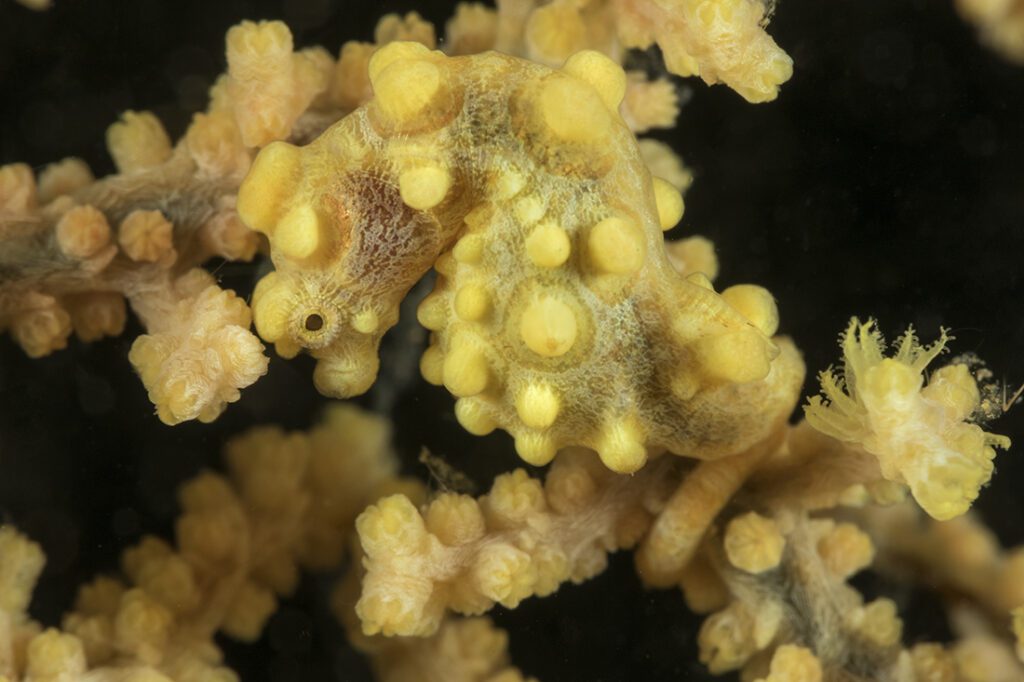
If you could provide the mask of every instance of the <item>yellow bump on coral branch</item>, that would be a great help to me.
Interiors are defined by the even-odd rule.
[[[421,325],[430,330],[435,331],[444,328],[448,318],[448,313],[447,302],[444,297],[434,292],[423,299],[417,309],[417,319]]]
[[[869,536],[854,524],[850,523],[839,523],[818,541],[817,549],[830,573],[840,579],[845,580],[861,570],[871,565],[874,558],[874,547]]]
[[[532,428],[544,429],[552,425],[557,417],[560,409],[560,400],[554,389],[546,383],[529,383],[517,396],[515,404],[518,415],[526,425]]]
[[[611,470],[617,473],[624,474],[634,473],[642,467],[647,461],[647,453],[644,444],[644,434],[637,424],[632,419],[615,419],[605,424],[598,437],[596,448],[601,461]]]
[[[914,646],[909,651],[910,666],[915,677],[912,679],[941,682],[951,682],[961,680],[957,667],[957,663],[953,655],[940,644],[932,643],[922,643]]]
[[[370,64],[370,76],[375,96],[374,100],[375,106],[388,123],[395,125],[407,124],[425,115],[435,106],[443,95],[442,73],[438,65],[425,59],[397,59],[384,68],[377,70],[379,64],[375,57]]]
[[[610,133],[612,128],[612,118],[598,93],[587,84],[567,77],[551,77],[542,83],[538,98],[538,106],[542,122],[557,138],[566,142],[594,144]]]
[[[29,642],[26,654],[26,678],[34,680],[54,680],[77,679],[85,674],[87,667],[84,649],[80,640],[75,636],[63,633],[53,628],[49,628],[37,635]]]
[[[650,80],[645,72],[632,71],[627,74],[626,94],[620,110],[624,121],[635,134],[642,134],[653,128],[675,128],[679,111],[679,97],[674,83],[665,77]],[[684,190],[693,178],[680,165],[672,152],[670,156],[659,153],[664,150],[663,143],[651,140],[639,140],[647,165],[653,174],[663,177],[680,190]],[[661,148],[658,153],[653,150],[657,148]]]
[[[14,615],[23,614],[27,611],[35,584],[45,564],[45,557],[40,546],[19,532],[12,526],[0,523],[0,554],[4,559],[0,564],[0,611]]]
[[[765,378],[770,370],[773,346],[763,338],[759,332],[742,330],[716,335],[710,335],[698,339],[691,348],[704,376],[711,380],[733,383],[743,383],[757,381]]]
[[[558,357],[568,352],[576,342],[578,331],[578,325],[575,313],[571,307],[555,296],[546,293],[542,293],[529,303],[522,315],[519,327],[520,337],[529,349],[539,355],[547,357]]]
[[[372,56],[377,49],[375,44],[354,41],[348,41],[342,45],[332,79],[329,83],[328,95],[331,102],[343,110],[352,110],[369,100],[372,95],[372,87],[369,80],[368,65]]]
[[[131,212],[121,223],[118,233],[118,241],[125,254],[134,261],[146,262],[173,261],[173,226],[160,211],[149,211],[140,209]]]
[[[486,435],[494,431],[497,425],[493,418],[488,413],[484,401],[478,398],[459,398],[455,405],[455,416],[459,423],[471,434],[481,436]],[[439,381],[438,386],[443,382]]]
[[[300,115],[327,86],[327,74],[319,57],[305,52],[293,53],[292,35],[286,25],[279,21],[244,21],[228,30],[226,38],[226,54],[228,65],[226,88],[243,143],[249,147],[263,147],[272,141],[286,138]]]
[[[490,298],[486,288],[478,284],[467,284],[459,289],[455,296],[454,307],[457,315],[462,319],[468,321],[479,321],[486,317],[490,309]]]
[[[566,231],[556,224],[551,222],[545,222],[534,228],[526,238],[525,243],[527,255],[532,262],[539,267],[548,268],[557,267],[565,263],[569,256],[571,248],[570,240]]]
[[[765,678],[760,678],[754,682],[822,682],[823,678],[822,666],[817,657],[807,648],[789,644],[784,644],[776,649],[772,657],[769,675]]]
[[[378,315],[371,309],[364,309],[352,317],[352,327],[359,333],[370,335],[376,333],[380,327],[380,321]]]
[[[364,348],[350,352],[343,352],[320,357],[314,370],[313,380],[318,391],[326,395],[337,398],[347,398],[366,392],[376,379],[379,368],[379,358]]]
[[[49,165],[40,173],[38,181],[38,197],[41,202],[46,203],[61,196],[69,195],[91,184],[95,179],[87,163],[80,159],[72,157]],[[0,200],[0,207],[4,202]]]
[[[554,2],[537,8],[531,12],[524,29],[523,38],[527,48],[527,56],[532,60],[552,66],[562,63],[573,54],[584,48],[587,43],[587,27],[573,3]]]
[[[653,177],[654,196],[660,225],[662,230],[668,230],[677,225],[684,213],[684,204],[682,196],[679,191],[665,180],[659,177]]]
[[[377,44],[386,45],[398,41],[413,41],[431,49],[435,47],[436,39],[433,24],[424,20],[417,12],[411,11],[404,16],[394,13],[385,15],[379,19],[374,31],[374,38]]]
[[[109,127],[106,134],[107,147],[119,171],[123,173],[133,173],[158,166],[169,158],[171,153],[171,141],[159,120],[152,112],[125,111],[120,120]]]
[[[856,608],[846,616],[847,625],[866,640],[879,647],[888,647],[896,645],[901,640],[903,623],[897,614],[895,602],[887,598],[879,598],[861,607]]]
[[[217,255],[228,260],[250,261],[254,258],[260,243],[259,236],[242,222],[234,208],[220,211],[202,225],[199,235],[202,245],[212,254]]]
[[[534,466],[543,466],[551,462],[557,453],[558,448],[552,438],[546,434],[534,432],[523,432],[516,435],[514,443],[517,454],[526,462]]]
[[[725,608],[709,616],[702,624],[698,634],[699,660],[706,665],[712,674],[717,675],[739,669],[761,648],[770,642],[778,625],[778,614],[767,608],[755,611],[744,602],[737,600],[732,602]]]
[[[315,254],[321,243],[321,227],[319,218],[315,210],[307,204],[299,204],[293,208],[281,218],[273,232],[273,244],[287,257],[299,260],[308,258]]]
[[[424,520],[428,531],[436,536],[445,544],[453,547],[477,541],[484,536],[486,529],[484,517],[476,500],[470,496],[451,493],[442,493],[431,502],[426,511]]]
[[[599,94],[609,110],[616,112],[624,97],[626,88],[626,75],[621,66],[602,53],[592,50],[585,50],[576,53],[567,60],[562,68],[563,71],[591,85]]]
[[[486,243],[485,236],[478,234],[468,234],[459,239],[453,248],[452,254],[456,261],[462,264],[471,265],[477,264],[481,261]]]
[[[718,262],[713,243],[700,235],[687,238],[666,243],[666,253],[671,264],[681,274],[687,276],[697,272],[702,273],[709,284],[715,279],[718,273]]]
[[[376,51],[371,58],[368,65],[368,75],[372,82],[389,66],[399,61],[408,60],[422,60],[430,56],[430,49],[421,43],[409,41],[399,41],[390,43]]]
[[[443,371],[444,383],[448,390],[458,397],[470,397],[481,393],[487,386],[490,372],[488,367],[486,358],[482,352],[472,346],[469,341],[456,339],[451,350],[444,359]]]
[[[249,332],[251,314],[247,304],[233,293],[219,289],[209,274],[199,269],[193,269],[175,280],[167,290],[152,292],[145,291],[132,296],[133,307],[143,320],[148,332],[134,340],[128,359],[139,374],[162,421],[171,425],[192,419],[208,422],[216,418],[229,404],[240,399],[239,389],[248,386],[266,372],[268,361],[257,338]]]
[[[37,294],[29,294],[29,309],[19,313],[10,322],[11,333],[14,339],[29,357],[34,358],[42,357],[52,352],[66,347],[68,338],[72,330],[70,315],[53,297]]]
[[[446,25],[446,51],[452,55],[465,55],[481,53],[494,48],[499,24],[498,13],[493,9],[477,2],[460,2],[456,7],[455,13]]]
[[[59,247],[64,254],[72,258],[87,259],[98,254],[111,240],[111,229],[104,214],[91,206],[86,205],[73,207],[61,217],[56,226],[56,240]]]
[[[785,544],[785,540],[776,522],[752,511],[732,519],[727,526],[723,542],[727,558],[733,566],[749,573],[756,574],[771,570],[779,565]]]
[[[79,339],[85,342],[92,342],[107,336],[119,336],[123,330],[126,320],[126,309],[124,297],[117,292],[90,292],[66,297],[64,301],[71,318],[71,325]]]
[[[252,301],[252,311],[255,325],[260,336],[267,341],[273,343],[285,336],[292,313],[292,293],[287,285],[283,283],[280,274],[272,272],[261,278],[254,289]]]
[[[35,177],[30,167],[22,162],[0,166],[0,213],[22,214],[32,212],[37,207],[38,192]]]
[[[645,236],[638,225],[630,219],[619,217],[611,217],[603,220],[592,227],[587,238],[587,250],[591,263],[601,272],[615,274],[628,274],[636,271],[643,265],[646,255]]]
[[[410,207],[417,210],[428,210],[434,208],[444,200],[447,195],[452,183],[451,175],[445,168],[435,165],[426,165],[402,171],[399,176],[399,190],[403,201]]]
[[[267,621],[277,608],[277,601],[272,592],[250,580],[245,582],[238,590],[227,609],[220,629],[229,636],[243,642],[254,642],[260,637]]]
[[[215,111],[207,114],[197,113],[186,132],[185,141],[191,156],[201,172],[212,177],[230,177],[240,175],[248,169],[251,161],[249,150],[245,147],[233,115],[228,111]]]
[[[721,294],[724,300],[746,318],[766,336],[772,337],[778,329],[779,317],[777,306],[774,297],[764,288],[756,285],[740,284],[725,289]]]
[[[443,384],[443,370],[444,356],[439,346],[435,345],[430,345],[423,353],[420,360],[420,368],[421,374],[427,382],[438,387]]]
[[[299,148],[284,142],[275,142],[268,145],[260,151],[239,190],[236,208],[240,217],[249,227],[260,232],[269,233],[278,222],[287,202],[296,191],[301,175],[301,157]]]

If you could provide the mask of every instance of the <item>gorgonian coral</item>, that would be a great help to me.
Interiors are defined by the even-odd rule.
[[[279,599],[296,591],[301,571],[344,570],[331,607],[380,680],[518,682],[527,678],[509,663],[507,636],[481,615],[498,604],[507,609],[601,574],[612,552],[633,549],[636,574],[646,588],[679,588],[689,609],[707,616],[696,637],[700,660],[715,674],[740,671],[744,679],[763,682],[1017,680],[1024,628],[1021,549],[1002,550],[973,516],[934,522],[903,501],[907,491],[936,520],[963,515],[991,475],[994,449],[1010,443],[976,424],[999,413],[971,360],[926,372],[949,338],[925,347],[908,331],[888,358],[880,334],[854,319],[843,336],[843,371],[821,373],[823,397],[811,399],[802,423],[787,423],[803,379],[803,361],[779,327],[776,303],[766,289],[746,283],[715,291],[718,263],[712,242],[695,235],[666,245],[663,232],[679,224],[691,175],[669,146],[634,134],[675,124],[681,98],[660,65],[641,72],[627,50],[659,45],[667,72],[726,83],[750,102],[775,99],[793,64],[764,30],[775,4],[756,0],[501,0],[495,7],[460,4],[442,36],[416,13],[383,17],[371,43],[347,42],[335,57],[321,48],[298,48],[283,22],[243,22],[227,32],[227,72],[176,144],[151,112],[126,112],[106,136],[118,174],[97,181],[85,164],[70,158],[37,174],[19,163],[0,168],[0,323],[32,358],[62,348],[73,331],[85,342],[121,332],[130,306],[145,328],[128,354],[163,422],[212,421],[267,369],[267,358],[249,323],[286,358],[305,350],[317,359],[314,383],[325,394],[344,398],[366,391],[377,378],[379,345],[417,281],[435,278],[416,315],[431,336],[419,366],[425,379],[452,392],[458,421],[472,434],[508,430],[522,459],[548,471],[501,473],[484,496],[462,494],[445,486],[469,479],[437,455],[424,456],[442,489],[399,478],[383,420],[337,406],[309,433],[258,426],[226,443],[224,475],[205,471],[181,487],[174,543],[148,535],[123,553],[120,572],[84,585],[60,629],[44,629],[25,613],[44,559],[38,547],[8,526],[0,526],[0,681],[230,682],[236,676],[222,664],[220,636],[251,642],[261,635]],[[894,599],[864,597],[848,580],[869,566],[896,580],[909,572],[949,594],[955,642],[905,644]],[[257,284],[251,306],[200,268],[212,256],[244,261],[267,249],[274,269]]]

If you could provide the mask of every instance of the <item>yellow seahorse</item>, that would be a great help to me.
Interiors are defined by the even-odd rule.
[[[466,429],[478,435],[500,427],[514,435],[518,452],[529,463],[546,464],[560,447],[580,445],[595,449],[609,469],[635,472],[653,451],[667,451],[707,459],[730,455],[765,437],[794,407],[803,377],[803,362],[787,338],[773,338],[779,320],[772,295],[758,286],[738,285],[718,294],[703,274],[679,275],[666,258],[662,231],[678,222],[683,204],[675,189],[646,171],[635,140],[617,113],[626,85],[622,68],[597,52],[578,52],[557,70],[496,53],[451,58],[416,43],[393,43],[375,53],[368,67],[375,97],[305,147],[275,141],[261,151],[240,191],[237,208],[244,221],[269,237],[276,271],[259,281],[252,301],[257,332],[287,358],[306,348],[319,361],[313,378],[321,392],[342,398],[366,391],[377,376],[379,339],[397,321],[400,301],[432,265],[438,272],[436,288],[419,306],[419,321],[434,333],[420,364],[424,378],[457,396],[456,415]]]

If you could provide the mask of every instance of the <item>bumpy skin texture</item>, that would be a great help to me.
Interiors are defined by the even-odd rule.
[[[421,364],[424,376],[458,396],[457,415],[469,432],[482,434],[501,426],[515,436],[518,452],[530,463],[546,464],[560,447],[579,444],[596,450],[610,469],[635,472],[653,447],[705,459],[730,455],[765,437],[792,408],[803,377],[803,364],[788,339],[771,339],[778,321],[771,295],[758,287],[735,287],[718,295],[704,276],[680,277],[666,258],[661,230],[674,224],[682,205],[670,184],[651,180],[634,139],[617,113],[626,80],[620,67],[595,52],[578,53],[558,71],[495,53],[449,59],[416,43],[393,43],[374,55],[369,70],[376,97],[304,148],[276,142],[262,151],[241,189],[237,205],[244,222],[269,236],[276,271],[259,283],[252,302],[257,331],[287,357],[307,348],[319,360],[314,379],[324,393],[345,397],[366,391],[375,379],[379,338],[396,322],[400,300],[432,264],[439,274],[435,291],[422,303],[418,319],[435,334]]]

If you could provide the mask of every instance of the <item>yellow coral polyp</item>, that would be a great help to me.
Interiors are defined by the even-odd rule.
[[[823,399],[815,396],[804,409],[810,425],[838,439],[855,443],[878,458],[884,478],[909,485],[915,500],[932,516],[943,521],[965,513],[993,472],[994,447],[1008,448],[1008,438],[984,432],[979,426],[968,421],[980,405],[976,382],[964,365],[938,369],[926,386],[923,372],[944,348],[949,338],[945,333],[932,346],[922,346],[910,330],[900,339],[893,357],[883,356],[883,342],[872,321],[862,324],[855,317],[841,339],[844,357],[843,379],[837,379],[830,369],[821,374]]]

